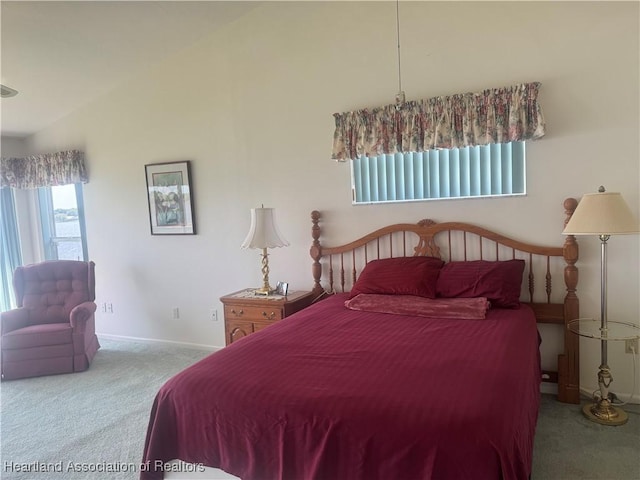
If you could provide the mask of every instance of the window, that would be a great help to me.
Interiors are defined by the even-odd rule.
[[[513,195],[524,195],[526,191],[525,170],[525,142],[511,142],[507,143],[451,149],[431,150],[419,153],[399,153],[374,157],[361,157],[352,161],[352,191],[354,204],[362,204],[415,201],[433,199],[482,197]]]
[[[84,209],[82,191],[82,183],[49,187],[42,187],[38,189],[41,222],[45,257],[48,260],[87,260],[86,230],[84,219]]]
[[[12,285],[13,272],[17,266],[22,265],[22,258],[15,206],[13,189],[6,187],[0,189],[0,283],[2,287],[0,291],[0,311],[6,311],[16,307],[15,297]]]

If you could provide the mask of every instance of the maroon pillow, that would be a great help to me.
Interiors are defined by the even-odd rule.
[[[415,257],[401,257],[373,260],[366,265],[352,289],[348,298],[352,298],[361,293],[374,294],[411,295],[432,298],[436,298],[436,288],[438,273],[444,264],[442,260],[433,257],[417,256]]]
[[[437,293],[438,297],[452,298],[487,297],[493,306],[507,308],[518,308],[525,261],[516,259],[506,261],[488,261],[484,260],[449,262],[441,269],[437,284]]]

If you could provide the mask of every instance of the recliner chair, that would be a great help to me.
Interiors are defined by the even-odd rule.
[[[56,260],[18,267],[14,272],[13,284],[19,308],[0,313],[1,376],[3,380],[85,371],[100,347],[95,331],[95,262]]]

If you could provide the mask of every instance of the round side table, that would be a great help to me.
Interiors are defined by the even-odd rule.
[[[603,360],[598,372],[598,383],[600,391],[600,398],[594,398],[594,403],[586,404],[582,410],[584,415],[592,421],[605,425],[622,425],[628,421],[628,416],[622,409],[612,404],[609,395],[609,386],[613,380],[607,361],[607,341],[622,341],[640,338],[640,326],[631,323],[619,321],[607,321],[603,327],[601,320],[589,318],[581,318],[569,322],[567,326],[570,331],[581,336],[600,340]]]

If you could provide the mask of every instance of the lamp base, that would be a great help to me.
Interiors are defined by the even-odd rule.
[[[254,292],[255,295],[262,295],[267,296],[272,294],[276,291],[273,289],[270,288],[272,287],[263,287],[261,288],[255,289]]]
[[[582,410],[584,415],[590,420],[603,425],[614,426],[619,426],[628,422],[628,415],[621,409],[612,405],[610,401],[601,399],[594,403],[585,405]]]

